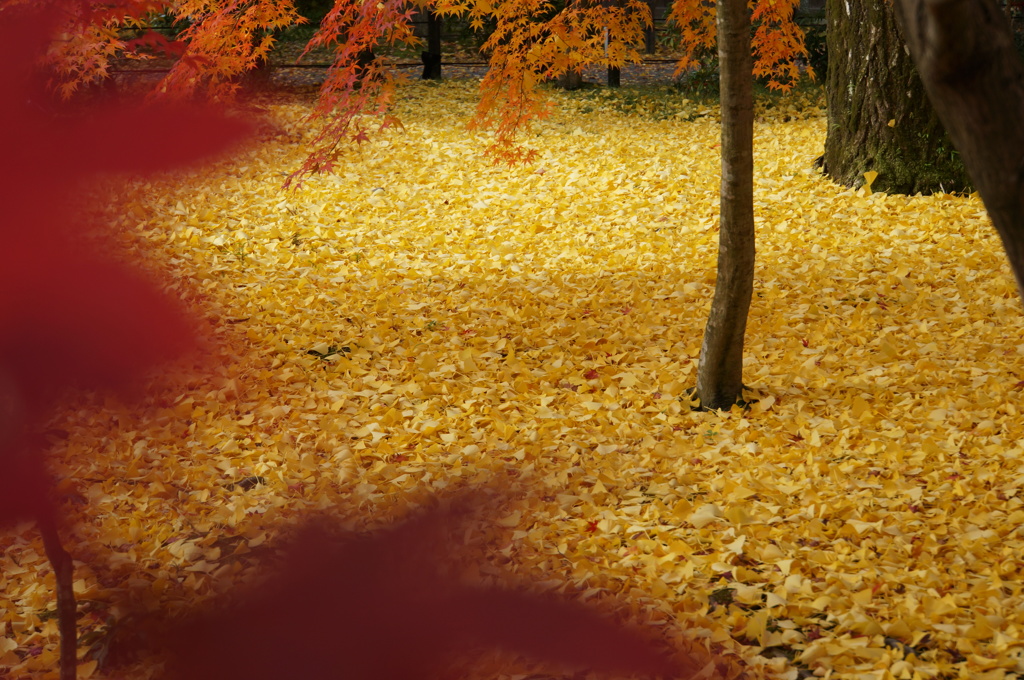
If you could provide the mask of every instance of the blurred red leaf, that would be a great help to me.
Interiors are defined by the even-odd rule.
[[[40,59],[46,49],[59,3],[54,3],[48,12],[29,11],[20,7],[6,8],[0,28],[0,89],[5,104],[0,108],[0,144],[5,151],[0,161],[0,201],[4,214],[0,232],[29,233],[57,228],[82,229],[81,220],[62,215],[69,207],[69,192],[79,188],[82,179],[101,173],[145,174],[187,166],[238,145],[251,132],[252,126],[244,121],[232,119],[211,107],[159,104],[146,106],[134,105],[125,100],[110,99],[82,111],[61,104],[54,94],[48,91],[46,74],[40,70]]]
[[[0,461],[2,461],[2,473],[0,473],[0,530],[22,521],[33,520],[44,515],[47,511],[46,493],[48,485],[41,457],[22,451],[13,452],[9,448],[0,450]]]
[[[190,348],[191,329],[182,310],[146,278],[125,266],[84,249],[57,242],[44,250],[34,240],[19,238],[7,241],[0,273],[0,363],[17,385],[31,422],[44,415],[55,392],[69,385],[119,389],[130,387],[131,381],[158,362]]]
[[[0,26],[0,147],[0,237],[5,242],[0,260],[0,375],[4,376],[4,398],[18,406],[18,419],[0,419],[1,428],[23,430],[44,418],[61,388],[74,385],[90,388],[126,388],[146,370],[190,347],[190,328],[183,311],[148,278],[102,252],[103,239],[86,232],[103,226],[83,220],[79,193],[87,179],[99,173],[146,174],[183,167],[238,144],[251,126],[210,109],[179,106],[130,106],[124,101],[107,100],[85,110],[60,105],[47,91],[46,77],[39,67],[62,2],[52,2],[41,12],[29,6],[5,8]],[[0,525],[27,515],[19,510],[42,502],[43,477],[26,447],[0,447],[4,499],[0,504]],[[0,432],[0,440],[21,441],[23,432]]]
[[[285,549],[284,566],[264,583],[236,597],[236,604],[193,616],[164,635],[172,653],[170,677],[176,680],[276,680],[287,677],[306,678],[344,677],[348,680],[409,680],[432,677],[468,653],[497,648],[560,667],[626,674],[673,675],[681,671],[663,650],[641,634],[619,627],[588,607],[531,592],[469,586],[444,573],[454,549],[443,537],[452,513],[437,511],[369,536],[340,537],[322,524],[305,528]]]
[[[0,269],[0,361],[28,394],[36,394],[41,388],[83,383],[90,387],[119,386],[151,365],[187,347],[188,330],[181,311],[148,280],[98,251],[94,243],[77,238],[90,225],[70,212],[70,199],[82,180],[98,173],[145,174],[185,166],[231,147],[244,138],[249,126],[212,110],[180,106],[130,107],[114,100],[81,115],[41,115],[31,101],[45,86],[24,76],[33,73],[53,22],[46,14],[13,10],[6,12],[0,33],[0,86],[9,105],[0,108],[0,144],[6,151],[0,162],[0,202],[4,212],[0,233],[5,241],[3,265]]]
[[[138,37],[125,43],[125,51],[136,51],[142,49],[156,52],[168,58],[179,58],[183,56],[187,47],[186,42],[179,40],[170,40],[155,30],[148,30]]]

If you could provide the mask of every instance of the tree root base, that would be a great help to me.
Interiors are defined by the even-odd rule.
[[[696,386],[685,389],[679,401],[688,402],[691,412],[710,412],[723,409],[715,409],[701,405]],[[749,410],[760,399],[746,398],[742,396],[731,405],[738,406],[745,411]],[[742,387],[743,392],[748,392],[753,391],[751,387],[744,385]]]

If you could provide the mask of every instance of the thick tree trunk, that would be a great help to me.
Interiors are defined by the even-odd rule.
[[[256,60],[252,67],[238,75],[234,80],[250,89],[265,89],[270,85],[273,72],[273,66],[270,61],[269,54],[258,58]],[[272,31],[259,31],[251,37],[252,44],[254,48],[265,37],[272,34]]]
[[[268,57],[265,56],[257,60],[253,68],[244,73],[244,81],[247,86],[258,88],[265,88],[269,86],[273,73],[273,67]]]
[[[583,84],[583,79],[581,71],[570,69],[566,71],[557,77],[556,82],[557,87],[570,91],[579,90]]]
[[[863,184],[865,171],[878,172],[873,189],[905,194],[963,191],[970,188],[970,181],[962,162],[927,99],[923,86],[899,32],[892,3],[887,0],[826,0],[828,63],[826,84],[828,124],[823,167],[832,180],[854,188]]]
[[[372,49],[363,49],[356,57],[357,88],[360,87],[362,80],[378,78],[379,74],[373,68],[376,60],[376,56]]]
[[[424,68],[422,79],[440,80],[442,76],[442,55],[441,48],[442,24],[441,17],[433,11],[426,12],[427,20],[427,50],[422,53]]]
[[[608,66],[607,71],[607,85],[610,87],[620,87],[621,81],[621,69],[618,67]],[[604,50],[606,59],[609,55],[610,39],[610,33],[607,27],[604,30]],[[606,0],[606,4],[611,7],[617,7],[621,6],[621,0]]]
[[[899,0],[897,7],[910,50],[918,66],[930,99],[960,153],[1002,241],[1021,292],[1024,297],[1024,127],[1021,123],[1021,114],[1024,110],[1024,66],[1015,50],[1009,23],[994,0]]]
[[[746,0],[718,0],[717,18],[722,129],[719,251],[716,286],[700,355],[696,392],[702,408],[727,409],[742,399],[742,368],[745,327],[753,290],[755,239],[753,212],[753,89],[750,16]]]

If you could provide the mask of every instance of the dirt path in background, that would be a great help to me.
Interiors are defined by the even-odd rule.
[[[674,62],[656,62],[636,65],[630,64],[622,68],[620,80],[622,86],[630,86],[650,84],[668,84],[676,82]],[[326,68],[298,68],[285,66],[275,69],[271,77],[272,87],[296,91],[319,88],[326,75]],[[482,79],[487,70],[486,65],[446,65],[442,64],[442,74],[445,79]],[[603,67],[591,67],[584,70],[584,82],[601,85],[607,83],[607,73]],[[419,78],[422,67],[418,64],[402,64],[398,67],[412,78]]]
[[[304,44],[295,42],[282,42],[276,46],[271,56],[272,68],[269,83],[269,88],[296,94],[315,93],[323,83],[327,72],[325,64],[331,62],[331,56],[327,51],[319,49],[305,56],[297,66]],[[630,64],[622,67],[620,81],[622,86],[657,84],[670,84],[676,82],[675,64],[678,54],[659,49],[658,53],[648,57],[649,61],[642,64]],[[130,88],[158,81],[171,63],[165,60],[137,61],[122,60],[115,65],[115,77],[120,88]],[[482,79],[487,70],[484,56],[471,50],[457,49],[453,52],[445,51],[441,75],[446,79]],[[408,55],[392,56],[397,70],[414,79],[420,78],[422,67],[416,57]],[[584,70],[584,83],[602,85],[607,83],[607,73],[604,67],[590,67]]]

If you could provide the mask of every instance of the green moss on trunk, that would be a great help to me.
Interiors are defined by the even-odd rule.
[[[827,0],[829,66],[826,88],[828,103],[828,127],[824,158],[824,170],[835,182],[855,188],[864,183],[864,173],[870,171],[879,173],[872,186],[876,190],[904,194],[968,191],[971,185],[965,168],[928,101],[922,84],[900,34],[891,4],[874,0]]]

